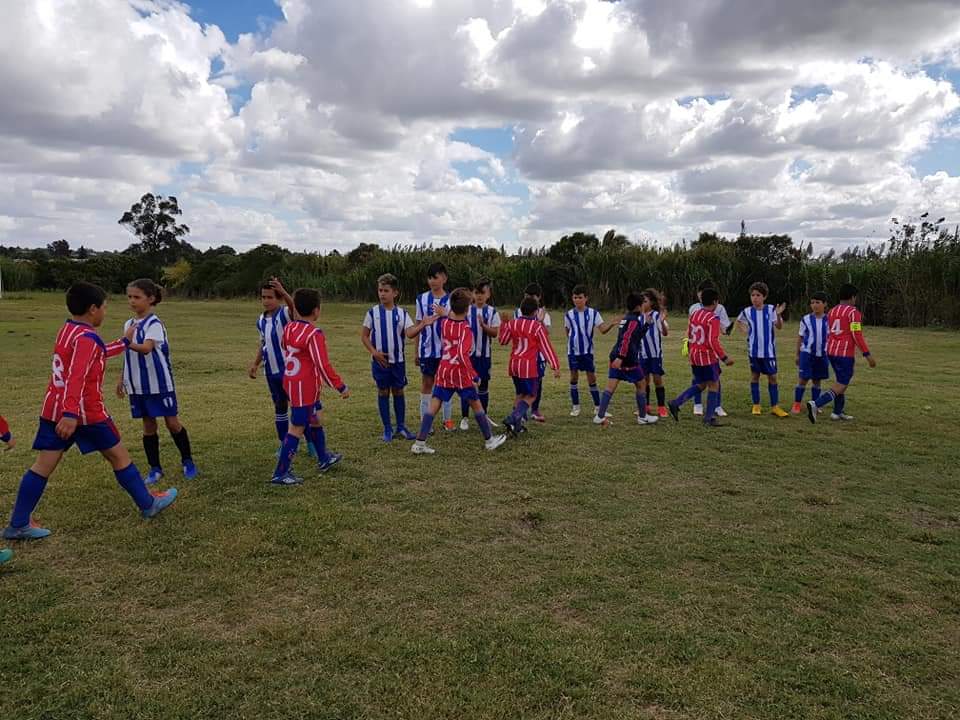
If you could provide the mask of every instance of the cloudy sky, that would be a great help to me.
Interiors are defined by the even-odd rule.
[[[360,241],[505,244],[510,248],[547,244],[568,231],[618,229],[632,238],[673,242],[707,230],[736,233],[742,218],[751,232],[786,232],[820,250],[884,238],[890,216],[930,211],[960,221],[960,2],[952,0],[620,0],[199,0],[19,0],[5,4],[0,40],[0,244],[38,247],[63,236],[75,247],[123,248],[131,239],[115,221],[146,190],[179,196],[196,246],[229,244],[243,250],[264,242],[318,250],[351,248]]]

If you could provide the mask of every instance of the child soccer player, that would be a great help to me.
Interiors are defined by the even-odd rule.
[[[564,326],[568,339],[567,346],[570,375],[570,394],[572,405],[570,417],[579,417],[581,409],[580,405],[578,379],[580,370],[586,373],[590,392],[596,413],[600,403],[600,395],[597,384],[594,355],[594,333],[597,328],[605,335],[615,324],[619,323],[620,318],[605,323],[600,313],[588,305],[588,288],[583,284],[574,286],[572,293],[572,301],[575,306],[564,314]]]
[[[439,327],[434,325],[425,332],[421,332],[416,361],[419,365],[422,377],[420,403],[421,420],[426,414],[431,403],[432,391],[442,352],[442,344]],[[427,275],[428,290],[417,296],[415,318],[416,322],[420,322],[432,315],[441,314],[449,303],[449,295],[444,288],[448,278],[444,263],[436,262],[428,266]],[[446,430],[453,430],[452,406],[449,401],[443,404],[443,425]]]
[[[871,368],[876,367],[876,361],[870,351],[862,332],[862,316],[859,310],[855,307],[858,291],[856,287],[850,284],[845,284],[840,289],[838,298],[840,303],[829,310],[827,321],[829,334],[826,346],[826,353],[834,373],[835,382],[832,388],[817,399],[807,402],[808,416],[811,423],[816,423],[818,409],[833,401],[831,420],[853,421],[853,417],[845,413],[846,390],[852,379],[854,371],[855,350],[859,349]]]
[[[541,357],[551,365],[556,378],[560,378],[560,363],[552,344],[545,324],[541,319],[539,302],[535,296],[527,295],[518,309],[519,317],[510,318],[508,314],[503,314],[498,340],[501,345],[512,344],[511,353],[508,365],[508,373],[513,379],[515,390],[515,403],[513,412],[503,421],[511,434],[516,435],[526,430],[524,426],[528,409],[536,399],[543,375],[540,369]]]
[[[478,388],[478,396],[485,413],[487,413],[489,401],[489,384],[492,366],[492,345],[491,338],[497,338],[501,321],[495,307],[489,304],[492,291],[489,278],[481,278],[475,285],[473,293],[473,302],[468,311],[467,322],[472,332],[473,342],[471,353],[471,361],[479,379]],[[461,413],[460,430],[469,430],[469,417],[470,402],[461,396]],[[487,420],[493,427],[497,426],[487,415]]]
[[[715,311],[720,322],[721,333],[729,335],[732,330],[734,324],[730,319],[728,314],[723,304],[721,304],[718,300]],[[702,292],[708,288],[716,290],[715,286],[711,280],[705,280],[699,284],[697,294],[698,302],[691,305],[688,311],[688,317],[690,317],[698,310],[703,309],[702,296]],[[699,416],[703,415],[702,393],[697,393],[694,397],[694,405],[693,409],[694,415]],[[716,417],[724,417],[728,414],[719,403],[716,412]],[[720,392],[722,401],[722,383],[719,392]]]
[[[645,411],[647,415],[653,415],[652,410],[650,392],[652,379],[655,391],[659,417],[666,417],[668,412],[666,406],[665,389],[663,383],[664,368],[663,363],[662,338],[668,336],[669,332],[666,308],[661,306],[661,293],[655,289],[649,288],[642,293],[650,309],[644,313],[644,322],[648,326],[641,345],[641,364],[647,381],[646,392],[648,405]]]
[[[443,346],[443,354],[438,366],[431,404],[421,423],[419,434],[411,449],[414,454],[432,454],[436,451],[425,443],[436,414],[440,409],[442,403],[451,401],[454,394],[458,394],[462,400],[466,400],[474,411],[476,421],[484,437],[486,450],[495,450],[506,441],[506,435],[493,436],[486,414],[478,395],[475,383],[477,373],[471,362],[473,335],[465,318],[471,304],[471,291],[466,288],[457,288],[451,293],[449,301],[449,313],[439,321]]]
[[[637,422],[642,425],[655,424],[659,417],[647,413],[646,385],[641,360],[641,346],[647,330],[644,315],[652,309],[652,301],[641,293],[631,292],[626,299],[626,314],[619,327],[618,338],[609,355],[608,381],[602,396],[599,408],[593,422],[608,427],[610,420],[606,413],[613,395],[622,380],[635,384],[638,413]]]
[[[708,394],[707,406],[703,421],[705,425],[712,427],[722,426],[715,416],[720,399],[719,389],[720,361],[731,367],[735,362],[728,357],[720,341],[721,321],[716,312],[718,297],[717,291],[711,288],[706,288],[700,293],[702,307],[690,316],[687,332],[689,355],[693,376],[693,384],[676,398],[668,403],[668,409],[675,421],[679,421],[679,409],[685,402],[706,390]]]
[[[791,410],[792,414],[799,414],[802,410],[802,403],[807,383],[812,380],[811,398],[815,401],[819,398],[821,390],[821,381],[830,377],[826,349],[828,327],[826,314],[827,296],[825,292],[816,292],[811,296],[810,303],[811,312],[801,319],[797,342],[795,362],[799,370],[799,379],[795,391],[795,398]]]
[[[0,414],[0,442],[5,443],[5,451],[11,450],[16,446],[16,441],[12,434],[8,423],[4,417]]]
[[[782,313],[786,305],[782,304],[776,306],[765,304],[769,293],[768,286],[762,282],[755,282],[750,287],[751,307],[745,308],[738,317],[737,324],[748,336],[747,345],[751,374],[751,383],[752,415],[758,416],[762,414],[760,402],[760,375],[768,376],[768,387],[771,406],[771,414],[781,418],[790,417],[779,405],[779,394],[776,353],[775,332],[783,327]]]
[[[157,418],[162,417],[180,453],[184,479],[195,479],[199,471],[194,463],[188,433],[178,419],[178,404],[172,374],[167,335],[164,325],[154,312],[155,306],[162,301],[162,289],[151,280],[144,278],[132,281],[127,287],[128,304],[136,317],[127,320],[123,327],[125,332],[132,327],[134,331],[124,354],[123,372],[117,386],[117,397],[128,395],[132,417],[143,421],[143,445],[150,470],[145,482],[152,485],[164,476],[160,460]]]
[[[384,442],[390,442],[397,436],[411,440],[416,437],[405,425],[405,402],[404,389],[407,383],[405,368],[405,340],[415,336],[441,316],[431,314],[415,324],[407,311],[395,305],[399,295],[399,280],[393,275],[388,273],[379,276],[377,289],[379,304],[369,309],[364,317],[361,333],[361,342],[371,355],[371,372],[378,391],[378,407],[384,430],[382,438]],[[390,398],[392,394],[397,428],[392,427],[390,413]]]
[[[283,389],[284,362],[281,342],[283,329],[292,320],[293,304],[292,298],[277,278],[273,278],[260,286],[260,298],[263,311],[256,322],[260,339],[255,357],[248,370],[248,374],[251,379],[256,379],[259,366],[263,364],[266,381],[275,409],[275,425],[278,438],[281,444],[287,433],[288,423],[288,399]]]
[[[131,496],[144,518],[153,518],[177,498],[176,488],[157,494],[151,493],[122,443],[117,429],[104,406],[102,388],[106,359],[122,353],[128,338],[105,345],[95,330],[104,320],[106,309],[106,293],[101,287],[84,282],[77,282],[66,292],[66,303],[71,316],[57,334],[52,361],[52,371],[40,415],[39,428],[32,447],[37,453],[36,460],[21,480],[9,525],[2,533],[7,540],[41,539],[52,532],[34,523],[31,518],[49,479],[66,451],[76,443],[83,455],[98,450],[111,465],[118,483]]]
[[[534,298],[539,306],[535,318],[545,326],[548,336],[552,323],[550,315],[542,305],[543,290],[539,283],[531,283],[526,286],[524,293],[524,298]],[[537,359],[537,385],[534,400],[530,408],[533,419],[542,423],[546,421],[545,417],[540,411],[540,405],[542,398],[542,385],[546,367],[546,360],[541,353]],[[514,318],[518,319],[524,316],[518,307],[514,314]]]
[[[335,389],[345,400],[351,393],[329,361],[324,333],[314,325],[320,314],[320,292],[314,289],[297,289],[293,296],[297,319],[288,323],[283,332],[283,343],[285,359],[284,389],[291,405],[289,426],[271,482],[280,485],[293,485],[302,483],[303,479],[291,473],[291,466],[301,439],[306,433],[311,439],[317,453],[319,471],[323,474],[342,460],[342,454],[327,451],[321,412],[320,393],[323,383]]]

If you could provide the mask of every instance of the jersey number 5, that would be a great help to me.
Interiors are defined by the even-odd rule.
[[[299,349],[297,348],[287,348],[284,359],[285,359],[285,375],[288,377],[292,377],[298,375],[301,369],[301,361],[296,355]]]

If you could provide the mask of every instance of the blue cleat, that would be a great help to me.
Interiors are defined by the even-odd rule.
[[[190,480],[195,479],[198,475],[198,470],[195,464],[192,460],[187,460],[183,465],[183,475],[185,479]]]
[[[144,519],[150,519],[155,517],[166,508],[172,504],[176,500],[178,493],[177,488],[171,488],[162,493],[154,494],[154,502],[151,507],[141,512]]]
[[[3,538],[9,540],[35,540],[44,538],[50,535],[51,531],[36,524],[32,520],[27,526],[16,528],[9,526],[4,529],[3,534]]]
[[[5,548],[0,551],[0,564],[8,562],[13,556],[13,552],[10,548]]]
[[[388,444],[394,440],[394,435],[392,429],[385,429],[382,437],[382,441]]]
[[[270,481],[271,484],[287,486],[303,484],[303,479],[300,477],[295,475],[291,472],[288,472],[283,475],[272,477]]]
[[[340,453],[330,452],[325,460],[318,465],[318,472],[325,473],[340,462],[344,456]]]
[[[158,467],[151,467],[150,471],[144,480],[146,485],[152,485],[158,482],[164,475],[162,469]]]
[[[415,440],[417,436],[404,426],[402,425],[398,425],[395,431],[395,435],[400,437],[406,440]]]

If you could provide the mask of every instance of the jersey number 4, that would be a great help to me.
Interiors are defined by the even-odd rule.
[[[833,321],[833,322],[830,328],[830,332],[834,335],[838,335],[842,333],[841,324],[841,320],[838,318]]]

